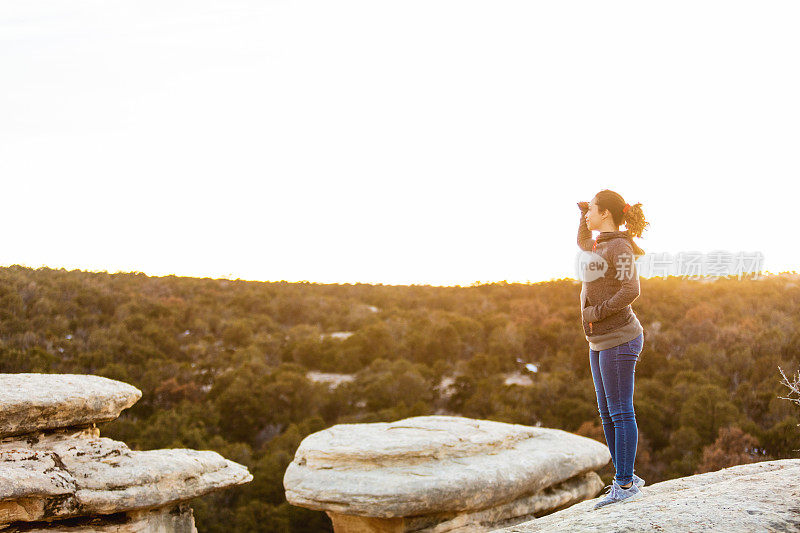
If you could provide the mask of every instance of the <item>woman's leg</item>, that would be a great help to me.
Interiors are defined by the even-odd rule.
[[[599,363],[608,406],[613,423],[614,431],[616,459],[615,464],[617,482],[621,485],[626,485],[632,481],[633,470],[638,440],[638,431],[633,404],[634,380],[635,368],[642,345],[642,335],[629,342],[600,352]]]
[[[590,367],[592,375],[597,399],[598,409],[605,437],[612,459],[615,469],[617,468],[615,453],[616,442],[614,425],[607,404],[606,395],[599,363],[599,356],[600,352],[590,349],[589,353]]]

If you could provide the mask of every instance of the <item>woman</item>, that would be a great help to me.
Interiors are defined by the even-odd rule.
[[[595,388],[601,421],[616,473],[609,493],[594,508],[638,498],[642,495],[640,488],[645,482],[633,473],[638,434],[633,405],[634,371],[644,343],[643,329],[631,306],[641,292],[635,260],[645,252],[633,241],[633,237],[640,237],[646,225],[640,204],[628,205],[618,193],[607,189],[601,191],[589,202],[578,202],[581,213],[578,232],[578,245],[583,250],[595,254],[592,264],[601,265],[599,277],[582,282],[581,295],[582,319],[585,337],[589,343],[590,366]],[[592,239],[592,229],[601,231],[596,240]],[[626,225],[627,231],[618,231],[622,222]]]

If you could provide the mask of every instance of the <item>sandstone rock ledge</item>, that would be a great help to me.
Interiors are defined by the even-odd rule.
[[[489,526],[526,520],[595,496],[604,486],[596,471],[611,460],[607,445],[560,430],[449,416],[414,417],[390,423],[339,424],[308,436],[301,443],[283,478],[287,501],[291,504],[327,512],[336,532],[425,532],[429,533],[486,531]]]
[[[543,531],[598,532],[638,533],[643,532],[724,532],[728,533],[751,532],[800,532],[800,459],[787,459],[740,465],[712,472],[674,479],[643,487],[644,496],[632,502],[613,504],[593,511],[597,499],[581,502],[568,508],[537,519],[494,531],[506,533],[529,533]]]
[[[248,482],[253,478],[244,466],[225,459],[215,452],[184,449],[132,451],[124,443],[101,437],[95,423],[112,419],[140,398],[142,392],[127,384],[97,376],[62,374],[0,374],[0,529],[3,533],[15,531],[148,532],[196,532],[191,509],[184,502],[212,491]]]

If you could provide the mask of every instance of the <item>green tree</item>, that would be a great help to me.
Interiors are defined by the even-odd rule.
[[[730,401],[725,389],[713,384],[705,384],[695,389],[682,406],[680,414],[680,425],[693,427],[697,432],[703,444],[709,444],[713,442],[720,428],[736,422],[739,416],[738,408]]]

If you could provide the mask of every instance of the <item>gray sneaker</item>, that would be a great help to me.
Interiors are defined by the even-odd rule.
[[[644,496],[635,483],[628,489],[621,488],[615,479],[613,480],[610,491],[607,494],[602,500],[595,504],[594,509],[598,509],[604,506],[620,502],[626,503]]]

